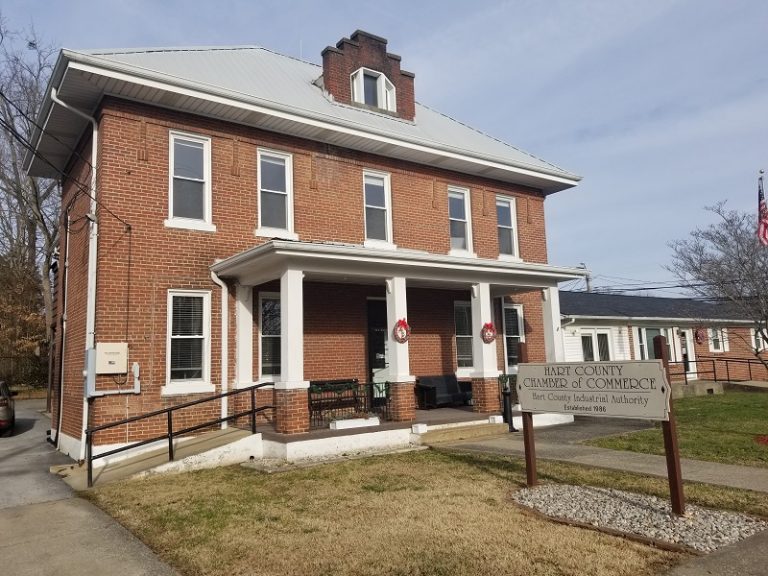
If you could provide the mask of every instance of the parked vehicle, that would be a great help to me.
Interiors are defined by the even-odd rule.
[[[13,434],[15,423],[15,414],[14,397],[17,393],[11,390],[5,382],[0,381],[0,436],[9,436]]]

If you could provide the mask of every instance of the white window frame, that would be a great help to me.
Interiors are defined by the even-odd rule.
[[[759,352],[765,351],[768,347],[768,343],[763,337],[759,330],[756,328],[752,328],[751,331],[752,338],[752,342],[751,342],[753,350],[757,350]],[[758,338],[759,340],[759,346],[758,343]]]
[[[507,365],[508,354],[507,353],[507,332],[506,317],[504,313],[505,308],[517,309],[519,340],[520,343],[525,343],[524,314],[524,309],[522,304],[507,302],[502,297],[502,331],[504,372],[510,374],[517,374],[517,367],[511,367]]]
[[[648,326],[633,328],[635,340],[634,344],[635,352],[635,359],[642,360],[650,359],[649,350],[647,350],[647,336],[646,329],[658,330],[666,338],[669,358],[670,361],[676,361],[677,348],[675,344],[674,331],[673,327],[658,327],[650,325]]]
[[[350,75],[350,81],[352,101],[359,104],[392,112],[397,112],[396,93],[396,89],[394,85],[385,74],[365,67],[361,67]],[[365,103],[364,84],[364,75],[376,77],[377,81],[377,104],[373,106]]]
[[[456,334],[456,308],[468,308],[471,316],[471,301],[458,301],[454,301],[454,313],[453,317],[454,323],[454,345],[456,349],[456,373],[457,378],[469,378],[475,372],[474,365],[474,346],[471,347],[472,355],[472,365],[468,366],[458,366],[458,338],[469,338],[472,345],[473,343],[474,332],[472,324],[474,320],[473,318],[470,322],[470,335],[460,335]]]
[[[367,169],[362,172],[363,220],[364,228],[363,232],[365,247],[389,249],[396,249],[397,247],[393,240],[393,226],[392,211],[391,188],[391,176],[389,173]],[[367,207],[366,200],[365,182],[366,176],[383,179],[385,196],[385,214],[386,240],[372,239],[367,239],[367,216],[366,211]],[[381,209],[381,207],[375,206],[371,208]]]
[[[452,220],[461,221],[450,216],[450,201],[451,195],[458,196],[463,196],[465,213],[466,235],[466,249],[459,249],[449,248],[449,255],[463,257],[477,257],[473,250],[472,212],[471,195],[469,188],[450,185],[448,188],[448,196],[449,201],[448,206],[449,232],[449,243],[451,238],[450,233],[450,223]]]
[[[161,396],[188,394],[211,393],[215,392],[215,386],[211,382],[211,292],[206,290],[170,289],[167,295],[167,308],[166,312],[167,320],[166,351],[166,373],[165,386],[161,387]],[[203,375],[201,379],[179,380],[171,380],[171,347],[173,300],[177,296],[194,296],[203,298]]]
[[[521,260],[519,253],[518,232],[517,220],[516,199],[510,196],[497,195],[495,205],[497,208],[500,202],[508,202],[512,227],[511,226],[512,232],[513,254],[503,254],[499,249],[499,254],[498,259],[505,261],[513,261],[517,262]],[[497,215],[497,230],[502,227],[499,224]]]
[[[729,351],[729,345],[728,341],[727,328],[723,327],[710,327],[707,331],[709,351],[713,353],[723,353]],[[715,348],[715,333],[719,338],[719,346]]]
[[[277,238],[292,240],[300,239],[294,230],[294,198],[293,175],[293,154],[271,149],[263,148],[258,148],[257,151],[257,227],[254,234],[258,237]],[[267,226],[263,226],[261,220],[262,213],[261,206],[261,196],[262,192],[261,179],[262,175],[261,162],[263,157],[269,157],[285,161],[286,181],[286,229]]]
[[[212,189],[211,166],[211,138],[205,136],[173,130],[169,130],[169,158],[168,175],[169,179],[168,194],[168,218],[164,220],[165,227],[188,229],[209,232],[216,232],[216,227],[212,221]],[[203,158],[204,164],[203,168],[204,180],[203,202],[204,220],[178,217],[173,216],[174,164],[175,160],[174,145],[177,139],[203,144]]]
[[[608,348],[608,355],[609,357],[607,361],[611,361],[615,359],[613,347],[612,331],[607,328],[582,328],[580,332],[580,340],[582,355],[582,361],[587,361],[583,355],[583,344],[581,341],[581,337],[588,336],[592,339],[593,351],[597,357],[591,361],[598,362],[605,361],[600,359],[599,358],[599,346],[598,335],[602,334],[607,336]]]
[[[258,340],[259,344],[258,353],[258,360],[259,372],[258,383],[269,382],[271,381],[278,382],[282,380],[281,374],[263,374],[263,333],[262,329],[263,323],[263,309],[262,304],[263,300],[281,300],[279,292],[259,292],[258,301]],[[282,305],[281,307],[281,327],[282,325]],[[282,371],[282,357],[281,359],[281,373]],[[282,341],[281,339],[281,352],[282,350]],[[276,336],[267,336],[273,338]]]

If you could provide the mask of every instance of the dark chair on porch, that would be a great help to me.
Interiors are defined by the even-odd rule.
[[[459,381],[454,373],[445,375],[425,376],[417,378],[415,390],[417,398],[418,409],[427,409],[448,406],[467,405],[471,403],[472,395],[471,382]]]

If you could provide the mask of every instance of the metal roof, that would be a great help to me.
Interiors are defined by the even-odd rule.
[[[607,294],[592,292],[579,292],[559,291],[561,315],[595,318],[639,318],[670,319],[742,321],[750,324],[750,320],[726,303],[715,303],[684,298],[663,298],[657,297]]]
[[[407,121],[390,115],[335,102],[322,88],[322,67],[254,46],[228,47],[169,48],[118,50],[62,51],[51,80],[62,100],[87,112],[95,110],[104,95],[113,95],[331,143],[337,145],[539,188],[548,193],[575,186],[581,177],[461,123],[417,102],[415,122]],[[52,102],[47,96],[40,118],[45,131],[36,135],[38,151],[59,169],[63,168],[84,127],[84,122]],[[33,174],[50,175],[53,169],[43,161],[29,156],[27,163]]]

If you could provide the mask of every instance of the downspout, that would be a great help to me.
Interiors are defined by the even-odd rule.
[[[228,392],[228,299],[229,293],[226,285],[215,272],[211,271],[211,278],[213,282],[221,288],[221,394]],[[226,418],[228,415],[228,397],[221,397],[221,418]],[[223,421],[220,428],[224,429],[228,427],[228,421]]]
[[[98,144],[98,123],[95,118],[73,107],[61,100],[58,96],[56,87],[51,87],[51,100],[92,124],[91,180],[90,191],[90,211],[87,217],[90,223],[88,251],[88,269],[86,303],[86,341],[85,345],[86,357],[95,349],[96,290],[97,270],[98,231],[96,194],[97,188]],[[89,420],[89,412],[87,383],[91,378],[95,379],[95,375],[88,373],[89,366],[86,360],[84,368],[84,383],[83,416],[79,459],[83,460],[85,456],[85,433]]]
[[[65,344],[66,346],[67,309],[68,297],[67,299],[68,281],[69,257],[70,233],[71,218],[68,206],[67,213],[66,224],[64,266],[62,282],[62,305],[61,328],[61,343],[59,353],[59,369],[58,398],[59,404],[57,414],[57,421],[56,436],[54,443],[57,450],[59,449],[59,442],[61,434],[63,401],[64,364]]]

